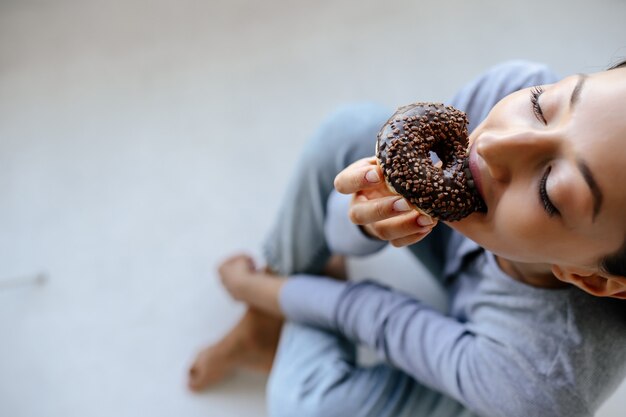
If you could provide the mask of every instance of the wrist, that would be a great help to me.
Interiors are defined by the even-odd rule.
[[[260,273],[253,278],[248,286],[242,289],[241,296],[241,300],[247,304],[279,318],[283,316],[280,306],[280,292],[286,281],[284,278],[268,274]]]

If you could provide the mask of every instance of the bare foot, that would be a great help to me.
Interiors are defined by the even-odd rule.
[[[197,356],[189,371],[188,387],[194,391],[200,391],[218,383],[238,369],[247,369],[266,373],[270,371],[278,343],[282,324],[282,320],[267,315],[250,307],[238,324],[219,342],[202,350]]]
[[[271,272],[270,268],[266,267],[264,271],[257,270],[251,257],[245,254],[237,254],[229,258],[222,262],[218,269],[221,280],[224,287],[234,299],[245,302],[249,304],[254,302],[258,297],[258,291],[253,291],[267,286],[269,284],[259,284],[264,278],[267,283],[267,278],[277,278],[278,276]],[[323,269],[322,274],[329,277],[345,281],[348,277],[345,256],[333,255],[329,259]]]
[[[218,268],[218,272],[222,285],[226,289],[233,299],[240,301],[246,302],[245,295],[250,292],[250,286],[259,282],[259,276],[268,276],[265,273],[257,270],[251,257],[245,254],[237,254],[228,258],[221,263]]]
[[[270,371],[275,353],[277,348],[282,324],[282,319],[266,314],[250,306],[240,321],[223,339],[199,352],[189,371],[188,385],[191,390],[200,391],[218,383],[238,369],[242,368],[266,373]],[[235,255],[222,263],[219,268],[219,272],[222,282],[231,295],[237,299],[246,298],[239,295],[252,283],[258,284],[263,277],[272,281],[276,278],[268,267],[263,271],[256,271],[252,258],[246,255]],[[325,267],[324,274],[344,281],[347,277],[344,257],[333,255]]]

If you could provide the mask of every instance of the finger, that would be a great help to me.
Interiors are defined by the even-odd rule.
[[[380,221],[370,225],[370,229],[381,239],[391,241],[401,239],[416,234],[421,234],[432,229],[436,224],[436,222],[429,226],[423,226],[418,223],[420,215],[416,210],[390,219]]]
[[[417,222],[420,226],[424,226],[424,227],[428,226],[432,228],[436,225],[437,221],[438,220],[434,219],[428,215],[423,213],[419,213],[419,218],[418,216]]]
[[[373,223],[394,217],[412,210],[406,200],[400,197],[396,196],[376,198],[371,200],[361,195],[356,194],[349,211],[349,217],[352,222],[359,225],[363,225]]]
[[[389,242],[391,245],[398,248],[408,246],[417,243],[425,238],[432,230],[431,228],[427,228],[424,232],[415,234],[399,239],[395,239]]]
[[[334,181],[334,185],[338,192],[345,194],[351,194],[361,190],[377,187],[384,184],[382,172],[375,161],[375,157],[370,157],[358,161],[347,167],[337,175]]]

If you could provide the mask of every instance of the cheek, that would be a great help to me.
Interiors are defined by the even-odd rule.
[[[493,225],[494,237],[498,240],[493,243],[499,247],[492,250],[512,260],[527,262],[544,262],[547,258],[545,251],[553,234],[552,227],[548,224],[549,218],[544,215],[527,198],[516,198],[516,196],[502,196],[493,218]]]
[[[537,202],[533,200],[532,188],[519,183],[516,188],[510,187],[500,197],[497,205],[491,214],[484,218],[479,215],[469,217],[458,222],[451,222],[450,226],[479,244],[491,252],[508,259],[521,262],[547,262],[554,253],[548,254],[559,246],[555,240],[558,232],[553,220],[549,219]]]

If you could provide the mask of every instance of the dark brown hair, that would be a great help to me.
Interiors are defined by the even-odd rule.
[[[606,70],[612,70],[614,69],[626,67],[626,60],[622,60],[624,61],[618,62],[618,63],[611,66]]]
[[[609,274],[624,277],[626,278],[626,239],[621,248],[614,253],[602,258],[600,261],[600,268],[605,272]],[[625,60],[611,66],[608,70],[613,70],[619,68],[626,68],[626,60]]]

